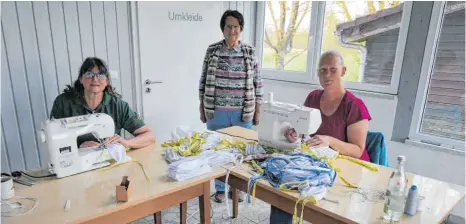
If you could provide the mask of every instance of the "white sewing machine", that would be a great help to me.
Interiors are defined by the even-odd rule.
[[[49,158],[49,167],[52,173],[56,174],[57,178],[61,178],[106,166],[110,164],[108,161],[112,159],[109,153],[103,153],[102,147],[79,148],[77,141],[78,137],[87,134],[92,134],[99,140],[114,136],[115,126],[112,117],[106,114],[100,113],[86,115],[59,119],[47,120],[43,122],[39,135],[43,143],[45,143],[45,148]]]
[[[259,143],[266,146],[272,147],[276,149],[293,149],[302,143],[299,134],[306,134],[306,135],[315,133],[321,125],[321,117],[320,110],[297,105],[273,101],[273,93],[269,93],[269,100],[264,102],[261,106],[260,121],[259,125],[255,128],[259,136]],[[285,131],[290,128],[294,128],[298,134],[298,140],[292,144],[288,142],[285,137]]]

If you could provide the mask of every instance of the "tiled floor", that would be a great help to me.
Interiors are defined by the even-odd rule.
[[[269,224],[270,206],[271,205],[256,199],[254,206],[251,204],[247,204],[246,201],[239,203],[239,217],[235,219],[229,218],[225,203],[218,204],[212,200],[211,201],[212,210],[211,208],[211,220],[213,224]],[[199,200],[196,198],[188,201],[188,217],[187,224],[195,224],[200,223],[199,208]],[[165,224],[171,224],[180,223],[180,219],[179,206],[174,206],[170,208],[162,211],[162,222]],[[154,223],[152,215],[133,222],[130,224],[150,224]],[[215,192],[213,184],[212,185],[212,194]],[[232,212],[231,207],[231,201],[229,201],[230,207],[230,212]]]

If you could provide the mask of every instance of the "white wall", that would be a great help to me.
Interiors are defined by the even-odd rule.
[[[107,62],[110,71],[114,71],[112,78],[112,84],[128,103],[133,106],[134,92],[131,84],[133,79],[131,57],[131,46],[129,21],[129,6],[128,2],[97,1],[63,2],[56,1],[52,2],[27,1],[15,2],[1,2],[2,35],[1,40],[1,107],[1,172],[7,172],[38,168],[46,166],[48,159],[43,152],[44,148],[37,135],[41,123],[49,116],[55,97],[65,89],[65,85],[72,84],[77,79],[81,64],[85,58],[96,56]]]
[[[397,156],[401,154],[406,156],[407,160],[405,168],[408,172],[459,185],[465,186],[465,156],[437,150],[419,147],[391,141],[390,140],[392,133],[393,123],[397,102],[397,96],[361,92],[351,91],[357,96],[362,99],[368,108],[372,118],[369,125],[369,130],[379,131],[384,133],[387,145],[388,157],[391,166],[395,166]],[[264,85],[264,92],[266,97],[268,92],[274,92],[274,100],[288,102],[302,105],[308,93],[319,87],[308,85],[277,81],[265,80]],[[464,201],[453,210],[453,214],[465,218],[465,210]]]

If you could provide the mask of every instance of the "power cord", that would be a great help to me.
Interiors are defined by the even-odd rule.
[[[19,177],[22,173],[23,174],[29,177],[36,178],[41,178],[54,177],[57,175],[55,174],[51,174],[43,176],[34,176],[26,173],[22,171],[16,171],[12,173],[12,176],[16,177],[15,176],[17,175],[14,175],[19,173]]]
[[[16,196],[7,200],[2,200],[1,202],[2,206],[5,205],[10,207],[10,210],[7,212],[2,211],[1,214],[2,216],[7,217],[19,216],[27,214],[31,212],[36,208],[39,203],[39,198],[25,197]],[[30,210],[26,212],[20,213],[14,213],[12,212],[16,209],[22,209],[23,207],[22,203],[17,200],[13,200],[15,199],[20,199],[29,200],[34,202],[34,204]],[[1,209],[4,210],[4,208]]]
[[[257,141],[259,140],[255,139],[246,138],[242,136],[234,135],[226,133],[220,131],[216,131],[219,133],[233,137],[241,138],[247,140],[253,141],[255,142],[259,142]]]

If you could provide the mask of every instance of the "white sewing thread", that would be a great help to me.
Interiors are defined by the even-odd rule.
[[[236,159],[234,162],[235,165],[233,167],[229,168],[223,167],[228,170],[227,171],[225,179],[225,193],[226,195],[225,200],[225,204],[227,209],[227,213],[230,218],[231,216],[231,214],[230,209],[228,205],[228,191],[229,193],[228,181],[231,170],[232,170],[238,166],[242,167],[242,163],[244,158],[241,154],[239,161],[239,163]]]

